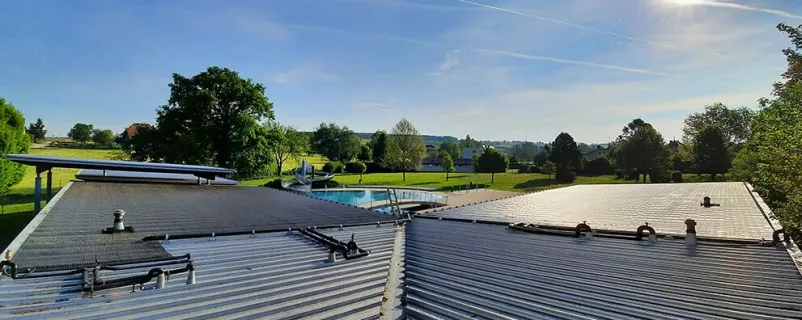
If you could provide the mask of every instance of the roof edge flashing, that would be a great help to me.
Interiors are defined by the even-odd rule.
[[[14,256],[22,245],[28,238],[33,231],[38,227],[49,213],[49,212],[66,192],[72,185],[74,181],[69,181],[45,206],[26,226],[4,250],[0,254],[0,259],[5,259],[9,251],[11,251],[12,261]]]
[[[747,182],[744,182],[744,186],[746,187],[756,204],[758,208],[775,231],[783,229],[783,227],[775,217],[772,210],[757,192],[751,184]],[[802,251],[792,238],[790,238],[785,241],[781,242],[790,256],[796,267],[800,275],[802,275]]]

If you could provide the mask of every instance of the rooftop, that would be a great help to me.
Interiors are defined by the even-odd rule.
[[[505,199],[426,213],[430,216],[457,219],[531,223],[546,225],[573,227],[585,220],[592,228],[634,231],[646,222],[659,233],[682,234],[686,231],[683,222],[687,218],[695,219],[699,224],[697,231],[700,236],[748,239],[771,239],[774,229],[769,220],[774,219],[765,214],[747,185],[739,182],[722,182],[718,183],[648,184],[595,185],[580,185],[548,190]],[[721,206],[705,207],[700,205],[706,195]]]
[[[170,256],[159,246],[143,240],[149,237],[163,238],[165,234],[172,238],[197,235],[243,233],[284,230],[312,226],[328,226],[370,224],[391,219],[386,215],[355,207],[338,204],[268,188],[255,187],[95,182],[71,182],[58,194],[59,198],[42,211],[38,225],[27,237],[18,249],[14,248],[14,261],[19,268],[56,269],[71,267],[77,268],[98,263],[120,263],[130,261],[161,259]],[[105,234],[100,231],[113,225],[114,213],[118,208],[125,211],[125,226],[133,227],[134,233]]]
[[[752,229],[770,235],[778,227],[760,198],[751,194],[751,186],[739,183],[647,185],[570,187],[424,214],[410,221],[393,221],[393,217],[361,209],[266,188],[204,185],[103,182],[70,182],[12,244],[13,262],[28,272],[13,280],[7,267],[0,276],[0,318],[30,319],[49,318],[101,319],[114,318],[195,318],[434,319],[438,318],[491,319],[691,318],[706,319],[802,319],[802,253],[793,242],[753,241]],[[125,224],[134,228],[134,233],[103,234],[99,231],[112,225],[114,209],[125,209]],[[685,217],[696,219],[699,238],[695,245],[685,245]],[[646,220],[652,223],[659,237],[637,240],[631,233]],[[564,232],[585,218],[595,232]],[[721,207],[700,207],[701,194],[711,196]],[[353,236],[358,250],[335,253]],[[516,227],[507,222],[536,223],[543,227]],[[726,229],[728,239],[709,238]]]

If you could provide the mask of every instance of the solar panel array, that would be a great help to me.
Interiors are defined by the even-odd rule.
[[[696,231],[699,236],[751,239],[771,239],[774,230],[744,184],[739,182],[722,182],[718,183],[648,184],[597,185],[581,185],[555,189],[494,201],[439,211],[425,214],[436,217],[507,222],[515,223],[519,222],[572,227],[585,220],[592,228],[632,231],[647,222],[659,233],[685,234],[684,220],[690,218],[697,221]],[[721,206],[707,208],[700,205],[706,195]]]
[[[74,182],[48,213],[46,217],[22,245],[13,261],[21,267],[46,267],[56,265],[93,265],[96,261],[108,263],[141,259],[154,259],[165,256],[163,249],[150,243],[144,243],[140,240],[147,236],[211,235],[232,232],[248,232],[252,230],[281,230],[298,227],[366,224],[392,220],[390,216],[355,207],[343,205],[267,188],[255,187],[109,183],[93,182]],[[112,227],[116,208],[125,210],[125,225],[134,228],[135,233],[102,234],[100,230]]]
[[[195,165],[142,162],[112,160],[92,159],[72,158],[53,156],[47,156],[23,154],[12,154],[4,156],[8,160],[32,166],[54,167],[69,168],[111,170],[174,173],[224,175],[236,173],[236,170],[225,168]]]

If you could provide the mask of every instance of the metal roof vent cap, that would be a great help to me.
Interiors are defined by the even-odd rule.
[[[102,230],[102,233],[111,233],[130,232],[134,232],[133,227],[126,227],[124,223],[125,211],[121,209],[116,209],[114,212],[114,220],[113,227]]]
[[[114,223],[113,230],[117,232],[123,231],[125,230],[124,221],[125,211],[121,209],[118,209],[114,211]]]
[[[685,244],[689,246],[696,246],[697,244],[697,240],[695,226],[698,224],[692,219],[685,219],[686,229]]]
[[[705,196],[702,203],[700,203],[700,205],[707,208],[715,206],[720,206],[720,204],[718,203],[711,203],[711,198],[707,196]]]

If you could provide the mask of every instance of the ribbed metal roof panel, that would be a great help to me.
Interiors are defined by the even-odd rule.
[[[93,298],[81,292],[82,276],[63,276],[34,279],[11,279],[0,275],[0,318],[38,319],[42,318],[119,319],[200,319],[217,318],[232,319],[273,318],[358,319],[378,317],[383,298],[393,249],[400,250],[395,241],[398,229],[387,226],[378,228],[372,226],[347,228],[343,231],[320,231],[345,240],[354,232],[360,247],[371,251],[370,256],[328,263],[328,249],[298,234],[288,235],[284,232],[251,236],[218,237],[214,240],[204,239],[173,240],[164,246],[171,254],[180,255],[191,252],[197,272],[197,284],[185,286],[186,274],[173,275],[164,289],[153,290],[154,282],[149,283],[144,290],[132,292],[130,287],[96,291]],[[103,277],[108,279],[147,273],[149,266],[118,272],[110,272]]]
[[[770,239],[774,230],[756,203],[748,188],[741,182],[723,182],[717,183],[590,185],[580,185],[543,191],[515,197],[427,213],[429,216],[475,220],[529,223],[573,227],[585,220],[592,228],[634,231],[646,221],[659,233],[680,234],[685,232],[684,220],[688,218],[696,219],[699,236],[751,239]],[[706,195],[712,198],[712,202],[721,205],[707,208],[700,205]]]
[[[682,240],[661,240],[653,245],[632,240],[597,237],[588,239],[512,231],[501,225],[419,219],[407,225],[405,263],[407,315],[412,318],[569,319],[609,318],[614,319],[797,319],[802,318],[802,278],[785,248],[706,243],[701,241],[694,251],[687,249]]]

